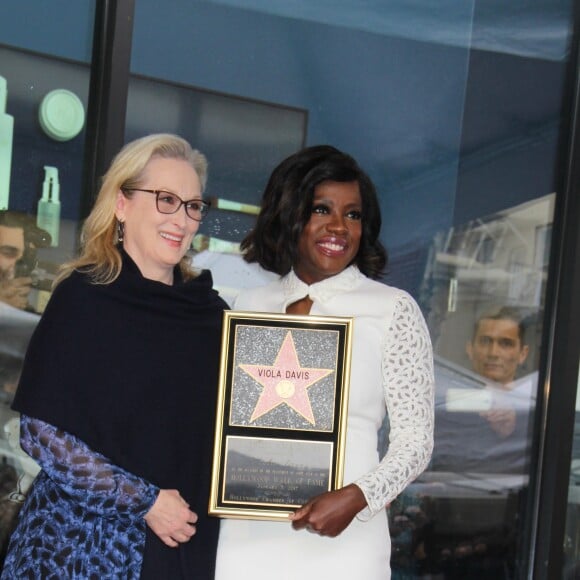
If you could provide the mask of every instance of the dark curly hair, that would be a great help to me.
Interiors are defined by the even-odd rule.
[[[381,215],[375,187],[368,176],[351,156],[329,145],[319,145],[305,148],[283,160],[272,172],[262,197],[261,209],[254,228],[242,241],[241,246],[246,262],[256,262],[266,269],[281,275],[287,274],[296,263],[298,256],[298,244],[302,231],[310,219],[315,188],[324,181],[347,182],[358,182],[362,204],[362,232],[359,250],[353,261],[364,275],[374,279],[379,278],[387,264],[387,253],[380,241]]]
[[[19,228],[23,230],[25,238],[27,244],[30,244],[37,248],[48,247],[51,242],[51,237],[49,233],[43,229],[39,228],[36,223],[36,217],[31,215],[10,210],[0,210],[0,226],[4,226],[10,228]]]

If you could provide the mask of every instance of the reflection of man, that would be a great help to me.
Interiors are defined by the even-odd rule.
[[[515,380],[518,367],[525,362],[529,351],[528,345],[524,344],[524,325],[518,311],[509,307],[503,307],[493,312],[489,312],[480,317],[475,326],[473,338],[467,345],[466,349],[474,370],[483,376],[503,385],[507,385]]]
[[[526,336],[526,320],[519,309],[503,306],[486,312],[477,319],[466,348],[473,372],[441,358],[437,359],[435,367],[436,388],[435,443],[431,467],[402,494],[406,501],[418,503],[420,518],[405,512],[411,524],[415,526],[421,555],[417,557],[421,575],[431,575],[452,580],[479,578],[514,579],[519,524],[525,499],[530,451],[529,425],[535,398],[536,372],[520,377],[519,373],[529,354]]]
[[[435,371],[436,391],[435,445],[431,466],[433,470],[457,473],[514,474],[523,475],[527,473],[530,447],[529,423],[535,401],[535,390],[537,386],[537,372],[519,376],[520,368],[530,355],[526,337],[526,320],[518,308],[504,306],[486,312],[477,319],[466,347],[473,371],[466,370],[444,359],[436,359]]]
[[[0,215],[0,300],[14,307],[22,309],[26,307],[32,281],[31,277],[15,277],[16,262],[22,259],[26,248],[25,243],[25,223],[20,214],[4,210]]]
[[[49,246],[51,242],[50,234],[37,226],[34,216],[8,210],[0,211],[0,301],[20,309],[25,309],[32,283],[31,272],[36,268],[37,260],[37,249]]]
[[[483,377],[492,381],[507,391],[514,389],[516,376],[519,366],[525,362],[529,352],[529,347],[525,342],[525,330],[521,315],[515,308],[503,307],[494,311],[487,312],[479,318],[475,325],[473,337],[467,344],[466,349],[474,370]],[[516,418],[515,409],[497,402],[491,410],[482,413],[496,433],[504,438],[514,432]]]

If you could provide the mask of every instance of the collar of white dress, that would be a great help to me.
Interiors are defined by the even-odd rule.
[[[281,280],[285,299],[285,305],[291,304],[296,301],[308,296],[315,302],[325,302],[335,295],[347,292],[353,289],[360,283],[364,276],[356,266],[351,266],[338,274],[311,285],[304,283],[292,270]]]

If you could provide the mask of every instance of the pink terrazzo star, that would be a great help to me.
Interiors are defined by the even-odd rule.
[[[330,369],[304,368],[300,365],[291,332],[288,331],[273,366],[242,364],[238,366],[264,387],[250,420],[254,421],[278,406],[284,403],[293,409],[313,425],[315,424],[310,399],[306,389],[334,371]]]

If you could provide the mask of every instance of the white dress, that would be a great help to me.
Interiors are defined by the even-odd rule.
[[[352,266],[340,274],[308,287],[292,272],[264,287],[243,291],[233,305],[236,310],[285,312],[287,306],[307,295],[313,300],[311,315],[354,316],[344,484],[355,482],[364,493],[368,505],[337,538],[322,537],[303,530],[295,531],[289,522],[222,519],[217,560],[216,580],[319,580],[327,577],[337,580],[345,579],[384,580],[390,578],[390,539],[385,507],[427,467],[433,447],[433,369],[431,344],[425,322],[415,301],[406,292],[369,279]],[[380,462],[377,449],[377,435],[387,408],[389,413],[390,430],[388,451]]]

